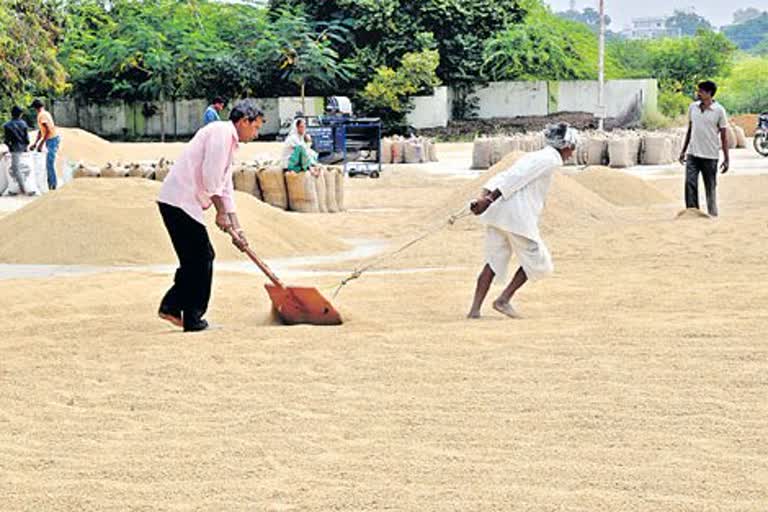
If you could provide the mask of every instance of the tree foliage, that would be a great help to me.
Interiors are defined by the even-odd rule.
[[[59,62],[56,45],[61,33],[61,19],[54,3],[37,0],[21,1],[9,0],[0,3],[0,107],[5,113],[12,104],[28,105],[33,96],[59,95],[67,90],[67,77],[65,69]]]
[[[764,12],[758,16],[749,19],[743,23],[726,27],[723,29],[723,33],[740,48],[744,50],[750,50],[760,45],[768,39],[768,12]]]
[[[751,113],[768,111],[768,68],[768,57],[745,57],[737,61],[730,76],[721,81],[718,93],[718,98],[731,113]]]
[[[587,25],[594,31],[599,30],[600,23],[599,12],[593,8],[589,7],[582,11],[570,10],[556,13],[560,17],[572,21],[579,22]],[[605,26],[607,27],[611,25],[611,16],[605,15]]]
[[[678,31],[681,36],[694,36],[699,30],[711,31],[713,28],[710,22],[705,18],[693,12],[689,12],[676,10],[672,16],[666,19],[665,24],[666,28],[674,31]]]
[[[541,5],[532,3],[523,22],[497,34],[486,43],[482,72],[490,80],[563,80],[596,79],[598,70],[598,47],[597,36],[585,24],[564,19],[554,15]],[[614,57],[609,54],[606,59],[606,76],[614,79],[626,75]]]
[[[421,52],[405,54],[400,65],[396,70],[386,66],[380,67],[373,78],[366,86],[360,95],[359,99],[367,111],[384,119],[387,124],[395,124],[401,121],[409,110],[411,106],[409,98],[417,93],[429,91],[441,83],[436,73],[439,64],[439,53],[435,50],[426,50]]]

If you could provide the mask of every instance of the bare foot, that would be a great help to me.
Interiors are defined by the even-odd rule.
[[[468,319],[477,319],[481,318],[481,314],[480,311],[470,311],[467,316]]]
[[[509,302],[503,302],[496,300],[493,304],[493,309],[502,314],[514,319],[518,319],[522,317]]]

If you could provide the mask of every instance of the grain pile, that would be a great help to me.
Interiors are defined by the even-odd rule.
[[[584,171],[573,175],[573,179],[580,184],[614,205],[621,206],[640,206],[667,203],[673,201],[670,197],[640,178],[602,166],[591,167]]]
[[[80,264],[97,265],[174,263],[175,256],[155,203],[160,184],[154,181],[139,179],[108,180],[100,179],[85,179],[73,181],[55,194],[50,194],[14,213],[0,219],[0,262],[31,264]],[[298,217],[270,207],[245,194],[237,193],[238,214],[254,248],[264,257],[282,257],[335,252],[346,248],[343,243],[323,232],[322,228],[303,221]],[[218,234],[213,227],[210,231],[219,259],[229,260],[242,258],[226,236]]]
[[[556,172],[548,197],[540,225],[544,231],[576,225],[590,225],[597,222],[611,220],[616,217],[616,210],[614,206],[594,192],[588,189],[572,178]],[[506,156],[498,163],[481,176],[462,185],[435,213],[436,218],[445,217],[458,211],[479,195],[480,191],[491,177],[510,168],[525,154],[521,152],[515,152]]]

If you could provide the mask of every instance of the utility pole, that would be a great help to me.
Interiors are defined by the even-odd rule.
[[[598,97],[598,109],[599,123],[598,127],[600,131],[604,130],[605,115],[606,113],[604,93],[605,83],[604,69],[605,65],[605,9],[604,0],[599,0],[599,42]]]

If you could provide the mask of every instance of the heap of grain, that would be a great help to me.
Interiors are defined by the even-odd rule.
[[[588,168],[584,171],[574,174],[572,178],[580,184],[614,205],[621,206],[648,206],[656,204],[663,204],[672,202],[673,198],[669,197],[651,184],[644,180],[620,171],[616,171],[606,167],[599,166]]]
[[[76,264],[93,265],[174,263],[176,259],[156,205],[160,183],[142,179],[113,180],[83,179],[71,182],[53,194],[49,194],[0,220],[0,263],[33,264]],[[270,207],[251,196],[237,192],[235,199],[240,220],[246,231],[258,236],[260,254],[266,257],[283,257],[333,253],[347,248],[342,242],[328,234],[315,223]],[[228,237],[211,228],[210,232],[219,260],[240,260],[243,256],[233,247]],[[207,221],[212,224],[213,209],[209,209]]]
[[[541,226],[544,231],[548,231],[580,225],[590,225],[598,222],[614,220],[617,216],[617,208],[597,194],[589,190],[574,179],[556,171],[541,222]],[[481,176],[464,184],[442,205],[432,214],[436,218],[445,218],[449,215],[458,211],[472,200],[477,197],[480,191],[491,177],[512,167],[525,153],[519,151],[507,155]]]

